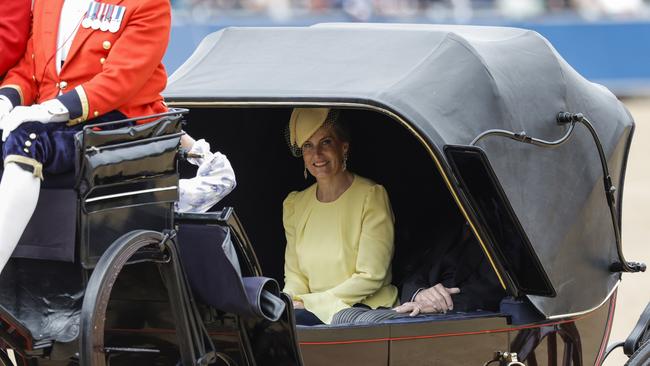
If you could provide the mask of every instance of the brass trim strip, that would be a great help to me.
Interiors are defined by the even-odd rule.
[[[400,123],[416,136],[420,143],[424,146],[435,163],[447,186],[463,215],[467,221],[483,249],[502,287],[507,290],[507,287],[501,274],[497,268],[494,260],[491,256],[484,241],[479,234],[478,230],[470,217],[453,187],[440,162],[431,147],[413,127],[398,115],[386,109],[366,104],[356,103],[346,103],[298,102],[234,102],[167,102],[168,106],[189,107],[199,107],[222,106],[226,107],[261,106],[282,106],[286,107],[297,106],[324,106],[351,107],[368,109],[380,112],[392,118]]]
[[[566,314],[554,315],[547,317],[547,319],[552,320],[569,317],[575,317],[590,313],[596,310],[602,306],[609,301],[614,292],[616,291],[622,281],[619,279],[610,291],[603,301],[596,306],[586,310],[578,312]]]
[[[4,167],[9,163],[18,163],[28,165],[33,168],[33,175],[41,180],[44,179],[42,171],[42,165],[43,164],[32,158],[26,157],[25,156],[12,154],[7,156],[4,161]]]

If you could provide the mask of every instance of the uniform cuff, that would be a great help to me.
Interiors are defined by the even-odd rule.
[[[57,97],[57,98],[65,107],[68,110],[70,121],[67,125],[74,125],[86,121],[88,118],[88,100],[83,87],[79,86],[73,90]]]
[[[16,85],[4,85],[0,90],[0,95],[4,96],[12,103],[13,107],[22,105],[22,101],[23,99],[22,95],[22,91],[20,87]]]

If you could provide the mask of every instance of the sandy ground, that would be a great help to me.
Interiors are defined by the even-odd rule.
[[[636,127],[629,158],[624,190],[623,209],[623,240],[624,254],[627,260],[644,262],[650,266],[650,143],[650,98],[646,99],[627,99],[623,100],[635,119]],[[647,273],[623,274],[623,280],[619,288],[618,298],[613,327],[610,337],[610,342],[617,340],[624,340],[637,322],[639,316],[650,299],[650,268]],[[627,359],[620,348],[612,353],[604,364],[606,366],[623,366]]]

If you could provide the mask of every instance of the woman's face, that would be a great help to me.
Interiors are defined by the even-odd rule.
[[[302,146],[302,152],[305,165],[308,170],[316,179],[329,178],[335,176],[343,171],[343,159],[349,148],[349,143],[341,141],[336,135],[331,125],[327,125],[319,128]]]

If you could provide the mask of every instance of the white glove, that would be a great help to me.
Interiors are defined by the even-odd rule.
[[[186,160],[194,165],[198,166],[202,165],[204,161],[212,159],[213,154],[210,150],[210,144],[203,139],[194,142],[191,149],[187,154],[195,156],[201,156],[199,157],[190,157]]]
[[[13,108],[13,110],[0,121],[0,128],[3,130],[2,135],[2,141],[6,141],[7,138],[12,131],[23,123],[26,122],[39,122],[44,123],[69,121],[69,113],[66,107],[61,102],[56,99],[52,99],[41,104],[37,104],[27,107],[20,106]]]
[[[0,120],[1,120],[10,113],[13,108],[13,106],[11,102],[5,97],[0,97]]]

